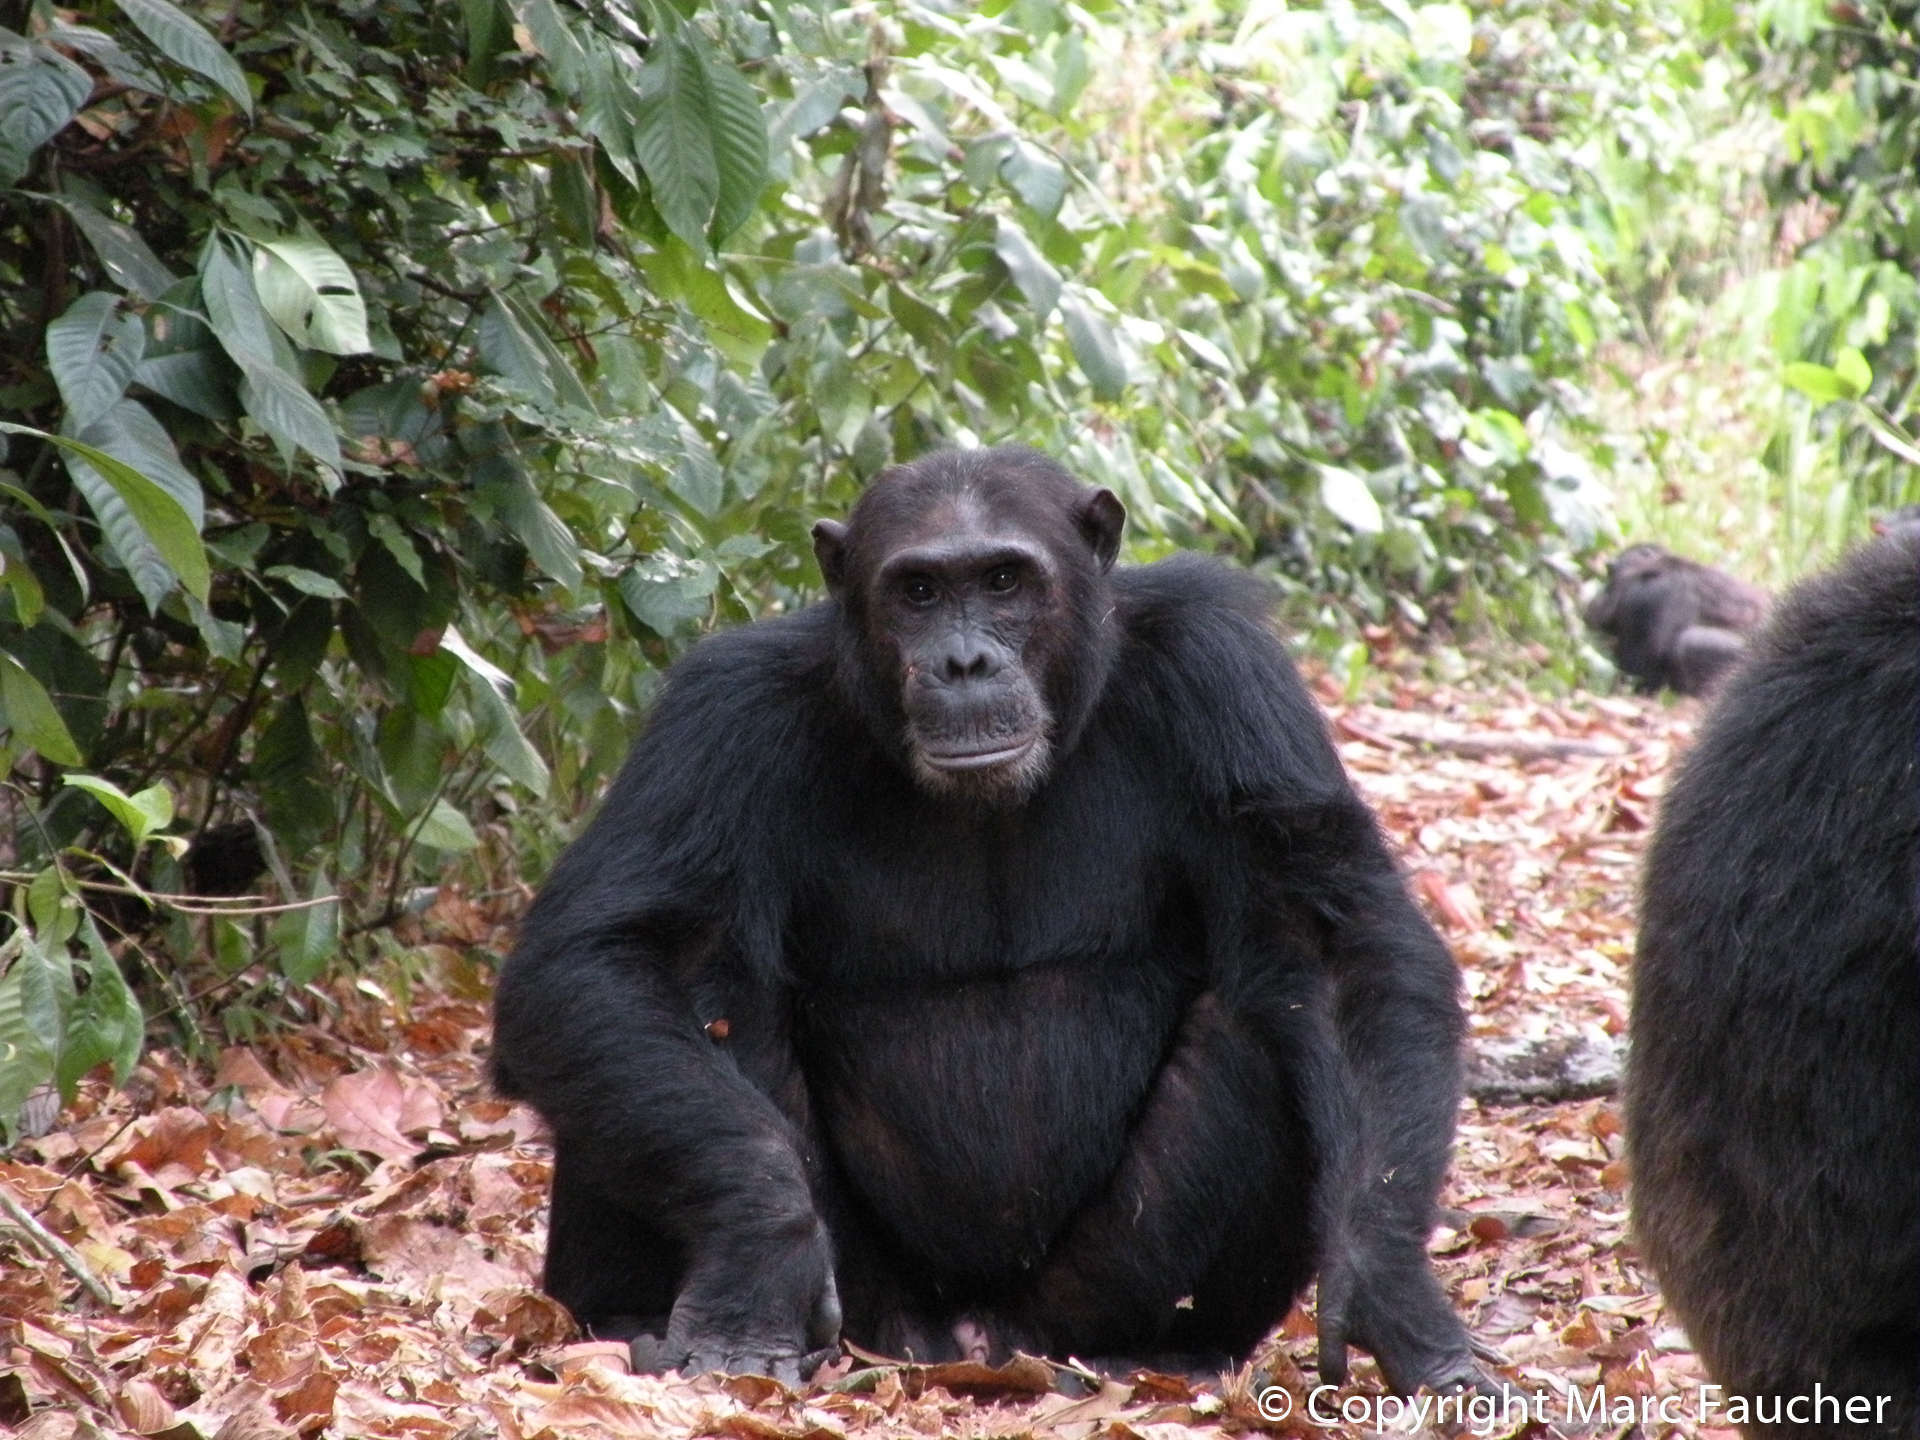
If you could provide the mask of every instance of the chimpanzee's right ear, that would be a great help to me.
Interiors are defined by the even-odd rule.
[[[824,519],[815,523],[811,530],[815,554],[826,584],[831,594],[837,597],[843,592],[847,527],[842,522]]]

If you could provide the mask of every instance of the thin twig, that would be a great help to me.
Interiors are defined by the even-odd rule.
[[[33,1247],[68,1270],[100,1305],[110,1309],[115,1307],[114,1298],[103,1282],[93,1273],[79,1254],[52,1233],[19,1202],[7,1188],[0,1186],[0,1209],[19,1229]]]
[[[150,904],[189,914],[225,916],[269,915],[301,910],[339,902],[340,896],[336,895],[279,903],[258,903],[258,896],[194,896],[147,890],[138,887],[68,876],[70,883],[85,889],[134,897]],[[25,885],[35,878],[34,872],[16,871],[0,871],[0,882]]]

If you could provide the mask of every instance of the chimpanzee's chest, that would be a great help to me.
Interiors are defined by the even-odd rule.
[[[875,827],[827,850],[852,860],[837,878],[819,876],[789,918],[787,962],[794,980],[793,1039],[814,1108],[842,1171],[908,1250],[939,1274],[990,1281],[1036,1264],[1073,1214],[1101,1190],[1172,1043],[1185,1008],[1204,983],[1208,921],[1164,824],[1127,823],[1112,797],[1067,792],[1015,813],[927,819],[920,827]]]

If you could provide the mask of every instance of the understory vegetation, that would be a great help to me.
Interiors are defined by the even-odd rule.
[[[1778,584],[1859,536],[1870,513],[1913,499],[1920,208],[1913,10],[1791,0],[1572,0],[1366,5],[744,0],[311,0],[125,0],[77,8],[0,3],[0,859],[0,1127],[103,1064],[124,1078],[153,1035],[196,1053],[318,1003],[309,983],[342,965],[410,962],[392,927],[450,883],[479,890],[537,879],[620,755],[663,667],[700,633],[814,597],[807,529],[884,466],[940,445],[1026,442],[1123,498],[1135,557],[1206,547],[1272,576],[1296,633],[1356,693],[1382,636],[1414,638],[1455,668],[1486,655],[1561,689],[1610,679],[1578,625],[1579,580],[1621,538],[1652,538]]]

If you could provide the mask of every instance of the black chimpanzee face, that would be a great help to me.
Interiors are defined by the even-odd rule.
[[[1052,557],[1029,537],[976,520],[937,537],[897,549],[880,565],[869,600],[870,625],[889,641],[897,659],[908,750],[916,777],[933,792],[1005,799],[1022,798],[1046,771],[1050,759],[1052,719],[1036,669],[1049,632],[1045,621],[1058,605]]]
[[[1030,796],[1074,737],[1104,683],[1107,576],[1117,553],[1125,511],[1109,492],[1082,486],[1055,463],[1029,451],[946,452],[884,474],[867,491],[846,523],[823,520],[812,531],[824,578],[843,605],[843,651],[858,707],[880,737],[899,741],[903,758],[920,786],[933,795],[1000,806],[1016,805]]]

